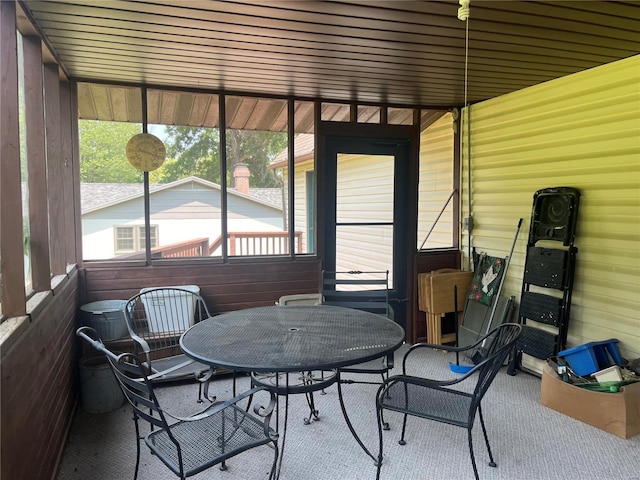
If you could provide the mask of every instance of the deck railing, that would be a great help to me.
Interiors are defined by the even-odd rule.
[[[228,253],[232,256],[255,255],[280,255],[289,253],[289,232],[284,231],[280,232],[240,232],[228,233],[229,243],[229,248]],[[302,232],[295,232],[296,240],[296,254],[302,251]]]
[[[232,256],[265,255],[283,255],[289,253],[288,232],[284,231],[268,232],[234,232],[228,233],[228,254]],[[167,258],[213,256],[220,249],[223,237],[219,236],[210,245],[208,238],[204,237],[155,247],[151,249],[151,258]],[[145,251],[131,253],[117,256],[116,259],[145,259]],[[297,254],[302,251],[302,232],[295,231],[296,241],[295,246]]]

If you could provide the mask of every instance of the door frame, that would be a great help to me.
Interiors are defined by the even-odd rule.
[[[335,219],[335,211],[329,212],[329,206],[335,207],[334,198],[330,198],[335,191],[335,185],[329,185],[332,177],[327,164],[327,141],[332,137],[346,137],[388,143],[395,141],[407,143],[408,154],[407,163],[395,171],[396,181],[394,191],[394,205],[396,195],[403,195],[406,211],[403,221],[406,234],[404,244],[399,244],[394,240],[394,288],[390,293],[390,301],[395,313],[395,319],[409,334],[412,296],[413,282],[413,258],[417,249],[417,236],[419,133],[419,125],[394,125],[364,124],[337,122],[319,122],[317,130],[316,178],[317,184],[317,215],[316,246],[318,255],[325,269],[325,260],[332,250],[326,243],[326,230],[331,219]],[[403,293],[402,297],[395,292],[396,288]],[[399,249],[402,254],[396,254]]]

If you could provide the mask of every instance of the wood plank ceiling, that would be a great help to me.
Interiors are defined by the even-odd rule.
[[[68,80],[82,82],[79,102],[82,117],[140,122],[140,118],[116,118],[119,110],[136,117],[141,105],[138,84],[158,89],[148,101],[155,106],[157,123],[190,124],[199,121],[201,125],[216,125],[215,92],[375,105],[442,108],[465,104],[465,23],[457,18],[457,1],[293,1],[241,1],[165,0],[119,1],[86,0],[34,1],[22,2],[24,33],[35,27]],[[590,1],[472,1],[469,22],[467,101],[473,103],[640,53],[640,2]],[[282,115],[277,110],[272,114],[274,125]],[[163,112],[159,104],[172,105]]]

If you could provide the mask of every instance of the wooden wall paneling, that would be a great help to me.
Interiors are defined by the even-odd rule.
[[[48,189],[47,193],[49,202],[49,220],[50,242],[51,274],[56,275],[66,273],[64,222],[63,166],[61,136],[60,113],[59,74],[58,64],[46,63],[44,69],[45,115]]]
[[[53,479],[63,452],[76,403],[78,389],[75,326],[75,320],[78,303],[78,271],[73,271],[47,305],[32,316],[29,325],[8,351],[2,351],[1,376],[2,385],[1,394],[1,444],[2,451],[1,478],[14,479]]]
[[[24,91],[26,126],[25,130],[28,173],[30,241],[31,252],[30,256],[31,264],[33,291],[40,292],[50,289],[51,285],[50,278],[49,231],[48,223],[47,178],[43,84],[42,49],[40,37],[23,37],[24,65]]]
[[[18,74],[16,26],[16,3],[1,1],[0,6],[0,81],[0,163],[0,253],[3,282],[2,282],[2,314],[7,317],[24,315],[26,311],[26,303],[24,271],[22,209],[19,141]]]
[[[319,291],[320,263],[316,258],[291,261],[255,262],[209,265],[134,267],[117,267],[93,268],[86,263],[81,270],[85,290],[82,302],[86,303],[94,301],[110,299],[127,299],[139,292],[140,288],[153,286],[194,284],[199,286],[202,294],[211,311],[217,313],[256,306],[273,305],[281,295],[301,293],[314,293]]]
[[[73,245],[75,249],[71,259],[77,264],[81,266],[83,257],[82,250],[81,202],[80,193],[80,168],[79,145],[78,118],[78,84],[74,82],[69,85],[70,136],[71,146],[71,171],[74,196],[73,207],[73,226],[74,238]]]
[[[63,199],[64,235],[65,257],[65,264],[75,264],[77,259],[75,245],[75,207],[76,197],[75,193],[80,191],[74,189],[73,150],[73,135],[72,122],[77,122],[77,117],[72,115],[72,106],[71,85],[67,82],[59,82],[60,90],[60,121],[61,147]]]

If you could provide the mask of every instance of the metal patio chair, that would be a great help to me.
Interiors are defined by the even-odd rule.
[[[275,394],[266,392],[270,400],[266,407],[256,405],[252,415],[237,403],[265,389],[253,388],[224,402],[213,403],[199,413],[185,418],[174,416],[161,407],[155,394],[151,376],[147,376],[145,365],[136,354],[125,353],[117,355],[108,350],[90,327],[81,327],[76,333],[105,355],[123,393],[133,409],[133,418],[135,425],[137,450],[134,480],[137,479],[140,461],[140,444],[143,440],[152,453],[166,465],[174,474],[183,479],[203,471],[217,464],[221,464],[220,470],[226,470],[226,460],[243,452],[262,445],[271,444],[274,450],[274,457],[269,478],[275,478],[277,460],[279,455],[278,436],[270,426],[271,416],[276,403]],[[145,437],[140,434],[140,422],[148,422],[151,431]]]
[[[389,377],[378,390],[376,398],[379,438],[379,448],[376,479],[379,479],[383,458],[383,430],[382,411],[389,410],[404,414],[400,445],[404,445],[408,415],[466,428],[468,433],[468,443],[475,479],[479,478],[473,449],[472,430],[477,412],[490,459],[490,466],[495,467],[482,412],[481,402],[496,375],[513,349],[522,332],[522,326],[512,323],[504,323],[482,337],[476,343],[463,347],[447,347],[450,352],[465,353],[482,345],[483,350],[486,354],[483,360],[462,376],[448,380],[441,380],[412,376],[407,373],[407,358],[418,349],[427,348],[438,350],[442,349],[441,345],[421,343],[413,345],[405,354],[403,360],[403,374]]]
[[[388,271],[352,271],[336,272],[322,270],[322,302],[323,304],[363,310],[393,319],[393,313],[389,303]],[[383,357],[340,369],[341,373],[370,374],[381,374],[381,381],[385,381],[394,365],[394,355],[392,353]],[[356,383],[377,384],[381,383],[362,380],[345,379],[341,378],[340,383]]]
[[[214,402],[215,397],[208,398],[208,386],[214,371],[210,366],[194,361],[182,353],[179,343],[180,336],[192,325],[211,316],[204,300],[198,293],[199,289],[195,286],[184,286],[182,287],[163,287],[145,288],[127,301],[124,311],[128,330],[134,342],[134,353],[143,357],[143,365],[154,382],[165,382],[194,378],[199,381],[198,402],[202,402],[202,396]]]

